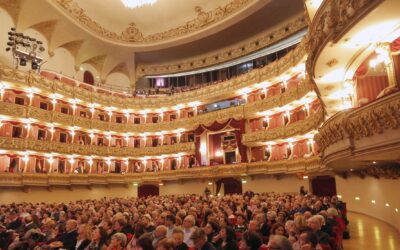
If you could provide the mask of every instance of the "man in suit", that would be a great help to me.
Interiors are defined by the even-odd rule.
[[[68,220],[66,223],[66,232],[61,236],[61,240],[63,244],[63,248],[69,250],[74,250],[77,242],[77,235],[78,237],[77,228],[77,221],[73,220]]]
[[[195,246],[195,249],[200,250],[216,250],[216,249],[211,243],[207,241],[207,236],[206,232],[202,229],[198,228],[195,228],[190,237],[190,238],[193,242]]]

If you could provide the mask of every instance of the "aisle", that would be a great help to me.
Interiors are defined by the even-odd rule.
[[[356,213],[348,213],[348,217],[350,222],[349,227],[350,231],[351,239],[347,240],[344,240],[344,250],[376,250],[380,249],[385,250],[400,250],[400,233],[393,228],[389,225],[381,221],[365,215]]]

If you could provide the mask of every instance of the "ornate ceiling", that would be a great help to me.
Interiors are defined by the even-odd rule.
[[[125,8],[119,0],[0,0],[0,15],[6,15],[11,21],[5,25],[1,30],[4,36],[10,27],[15,26],[18,32],[35,31],[31,35],[40,34],[46,44],[49,58],[57,57],[60,48],[68,51],[73,57],[73,67],[77,72],[82,64],[91,64],[99,73],[99,79],[106,79],[112,72],[120,72],[128,76],[131,82],[135,82],[135,70],[138,65],[148,65],[167,64],[175,61],[190,60],[199,56],[211,53],[218,53],[231,47],[243,46],[263,34],[269,34],[273,31],[280,30],[292,20],[303,16],[303,0],[160,0],[154,5],[133,9]],[[4,49],[1,42],[0,49]]]
[[[195,0],[188,1],[176,0],[159,0],[154,5],[131,9],[124,7],[122,2],[113,0],[95,1],[97,0],[56,0],[59,9],[82,27],[108,41],[117,42],[125,44],[144,44],[161,42],[190,34],[208,28],[213,25],[223,22],[230,18],[243,12],[253,4],[257,2],[256,0],[215,0],[211,1]],[[265,4],[271,0],[266,1],[261,1]]]

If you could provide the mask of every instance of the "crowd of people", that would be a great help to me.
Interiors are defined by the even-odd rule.
[[[256,194],[248,191],[242,195],[214,196],[208,193],[203,195],[183,195],[136,198],[105,198],[98,200],[84,200],[67,203],[28,203],[0,205],[0,250],[24,249],[111,250],[125,249],[130,250],[146,250],[225,249],[229,250],[242,249],[254,250],[261,249],[303,250],[310,249],[342,249],[342,236],[346,226],[346,217],[345,204],[335,197],[320,197],[304,194],[289,194],[266,193]]]

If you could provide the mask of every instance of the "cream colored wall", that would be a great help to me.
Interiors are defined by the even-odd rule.
[[[260,193],[263,192],[276,192],[280,193],[295,192],[299,192],[300,186],[304,186],[307,191],[309,188],[309,184],[308,180],[299,179],[295,176],[285,176],[279,180],[273,177],[261,176],[256,176],[246,178],[247,183],[243,184],[242,185],[243,192],[249,190]],[[165,182],[164,186],[160,186],[160,195],[185,194],[203,194],[205,187],[208,187],[213,194],[215,193],[215,184],[212,180],[213,185],[207,185],[211,180],[187,180],[183,181]],[[220,191],[223,195],[223,186]]]
[[[301,186],[304,186],[306,190],[309,190],[309,183],[308,179],[300,179],[293,175],[288,176],[284,176],[279,180],[273,177],[269,176],[255,176],[251,179],[252,178],[246,178],[247,183],[243,185],[243,191],[250,190],[254,192],[275,192],[279,193],[298,192]]]
[[[137,197],[137,187],[131,185],[127,186],[121,185],[110,185],[109,187],[103,186],[93,186],[90,188],[83,186],[72,186],[72,190],[67,187],[51,187],[50,190],[44,187],[30,187],[24,191],[22,188],[0,188],[0,204],[8,204],[14,202],[44,202],[66,202],[84,199],[99,199],[103,197]]]
[[[342,196],[342,200],[346,202],[348,210],[366,214],[384,221],[390,224],[400,231],[400,212],[396,212],[395,209],[400,209],[400,180],[379,179],[367,177],[363,179],[356,177],[351,177],[346,179],[336,176],[337,194]],[[359,197],[360,199],[356,201],[355,197]],[[375,200],[375,205],[370,201]],[[389,207],[384,205],[388,202]]]

